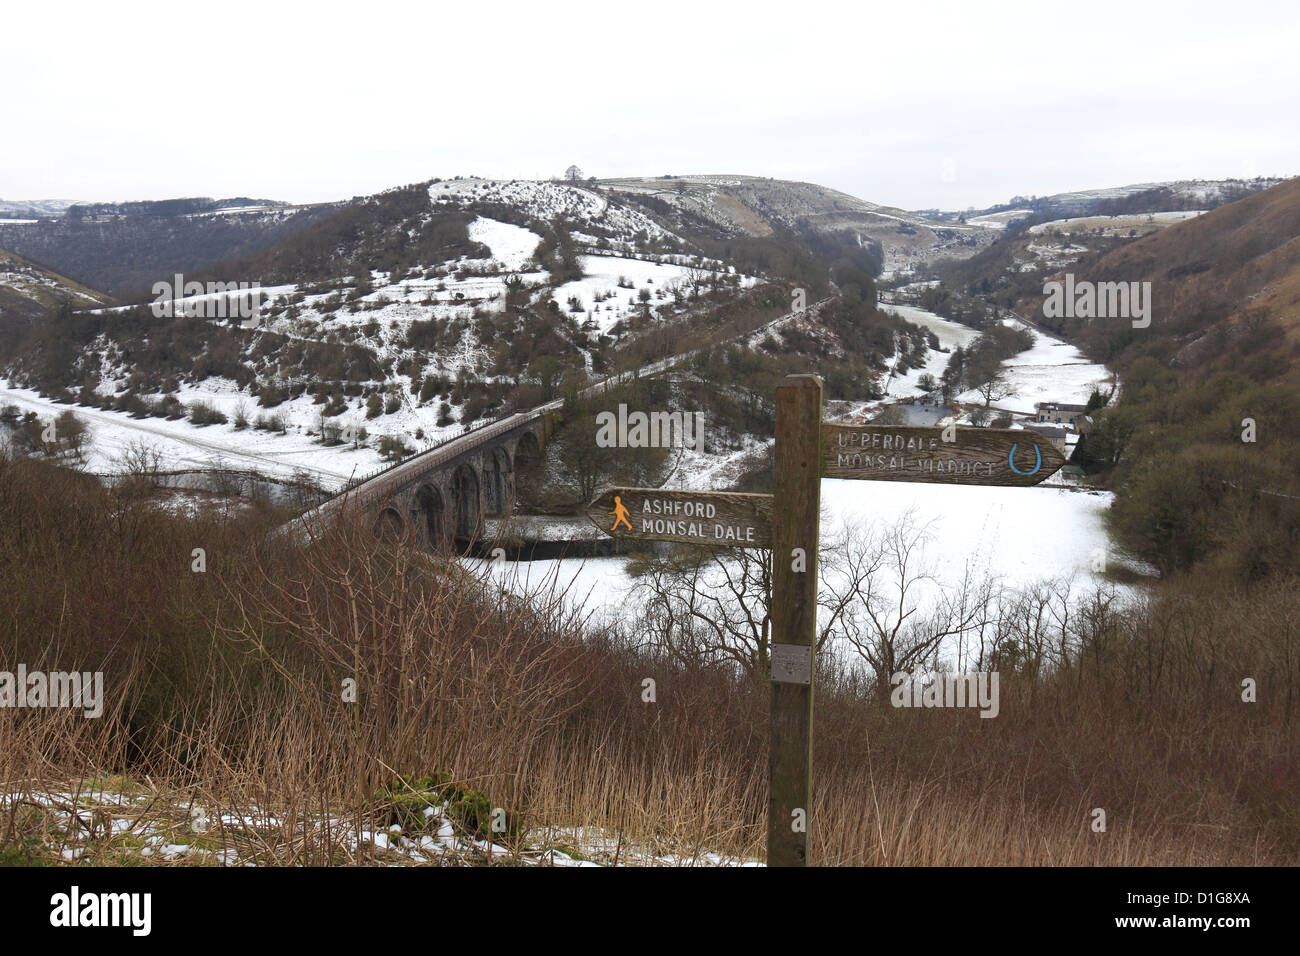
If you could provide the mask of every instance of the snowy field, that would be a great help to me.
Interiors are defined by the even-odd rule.
[[[1036,329],[1029,329],[1035,337],[1034,346],[1002,362],[1014,394],[993,403],[996,408],[1023,414],[1033,414],[1037,402],[1053,401],[1085,405],[1095,386],[1107,392],[1114,378],[1105,366],[1091,363],[1076,347]],[[979,334],[974,330],[916,307],[888,306],[888,310],[911,322],[935,332],[943,349],[969,345]],[[887,382],[887,396],[901,398],[922,394],[918,380],[927,373],[939,378],[947,364],[951,354],[932,350],[925,367],[898,374]],[[960,394],[958,401],[971,404],[982,404],[983,399],[975,390]],[[1023,322],[1004,320],[1008,324],[1029,328]]]
[[[924,534],[921,563],[932,571],[939,586],[948,591],[958,588],[968,569],[978,577],[990,576],[1006,587],[1018,588],[1060,578],[1084,585],[1101,581],[1091,570],[1095,556],[1109,545],[1102,518],[1113,497],[1110,492],[1070,490],[1062,487],[1013,488],[902,482],[873,482],[826,479],[822,480],[823,536],[828,540],[847,528],[856,539],[874,529],[889,529],[908,516]]]
[[[1054,239],[1046,241],[1031,242],[1026,245],[1025,250],[1029,255],[1029,259],[1016,258],[1015,262],[1019,272],[1030,272],[1042,269],[1051,270],[1059,269],[1076,261],[1084,254],[1089,251],[1087,246],[1065,239]]]
[[[997,408],[1024,414],[1033,414],[1036,403],[1051,401],[1085,405],[1094,388],[1100,388],[1104,393],[1113,387],[1114,377],[1105,366],[1092,363],[1074,346],[1036,329],[1029,329],[1036,338],[1031,348],[1003,361],[1006,379],[1014,390],[1013,394],[994,403]],[[976,391],[968,391],[959,396],[961,402],[978,403],[983,401]],[[1006,324],[1028,327],[1016,320],[1004,320]]]
[[[504,268],[511,271],[520,271],[532,257],[542,238],[535,233],[522,227],[479,216],[467,227],[470,240],[489,246],[494,259]]]

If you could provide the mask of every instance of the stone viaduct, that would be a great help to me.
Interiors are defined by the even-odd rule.
[[[446,541],[481,537],[484,520],[509,513],[515,494],[515,477],[520,469],[541,461],[542,451],[554,428],[554,418],[562,403],[556,402],[527,412],[516,414],[456,436],[358,483],[320,506],[316,514],[323,518],[349,507],[375,514],[375,531],[383,536],[413,534],[423,547],[435,547]]]

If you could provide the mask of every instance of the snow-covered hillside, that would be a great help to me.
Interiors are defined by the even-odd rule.
[[[1095,248],[1100,240],[1128,239],[1137,238],[1202,215],[1205,210],[1173,210],[1161,212],[1105,216],[1087,216],[1058,219],[1030,226],[1025,232],[1031,239],[1022,246],[1015,259],[1015,268],[1020,272],[1053,272],[1070,265]]]
[[[400,223],[412,235],[442,214],[460,215],[469,243],[480,252],[388,270],[268,285],[253,284],[243,293],[259,300],[257,314],[243,319],[209,318],[226,293],[213,292],[175,299],[172,312],[212,330],[208,348],[223,353],[222,375],[209,371],[169,381],[139,364],[149,339],[119,341],[115,316],[129,322],[129,306],[91,310],[110,320],[78,361],[98,404],[138,392],[134,406],[74,409],[92,427],[87,467],[106,474],[118,469],[125,449],[143,440],[158,450],[164,468],[238,466],[281,476],[304,470],[328,489],[381,466],[380,439],[412,452],[459,433],[468,423],[497,415],[502,396],[525,376],[529,347],[598,375],[603,348],[664,316],[686,311],[707,291],[738,295],[758,280],[696,253],[646,215],[583,186],[560,183],[464,179],[431,183],[427,189],[432,208]],[[555,283],[541,243],[559,223],[584,253],[572,256],[582,277]],[[20,375],[10,383],[4,401],[45,418],[69,407],[31,389]],[[359,448],[336,442],[342,430],[363,435]],[[209,423],[185,420],[193,408],[212,409]],[[318,375],[335,384],[310,384],[322,362],[335,371]],[[240,372],[230,370],[230,348],[239,348]],[[221,209],[222,216],[281,210]],[[374,237],[377,227],[369,223],[357,232]],[[496,209],[511,222],[478,213]],[[166,413],[148,412],[166,398]]]
[[[636,314],[642,308],[644,292],[649,296],[645,301],[656,305],[664,303],[696,283],[722,274],[715,270],[615,256],[584,255],[580,258],[585,278],[566,283],[555,290],[554,299],[567,311],[584,314],[594,322],[601,333],[609,333],[620,320]],[[740,275],[737,279],[738,289],[750,288],[757,280],[753,277]]]
[[[34,413],[44,422],[70,410],[88,427],[88,439],[81,467],[92,474],[121,475],[142,463],[142,456],[156,457],[160,470],[219,469],[254,471],[273,478],[288,479],[305,476],[326,490],[338,490],[352,477],[370,473],[383,463],[378,453],[369,446],[354,450],[352,445],[323,446],[309,433],[320,413],[309,399],[299,399],[275,410],[278,422],[284,422],[284,431],[237,427],[233,422],[241,403],[254,418],[252,403],[228,382],[208,380],[202,388],[186,388],[183,393],[187,400],[198,400],[221,410],[231,423],[198,426],[185,419],[136,418],[126,413],[60,404],[0,378],[0,409],[11,406],[21,414]]]
[[[70,200],[49,199],[45,200],[0,200],[0,216],[37,217],[56,217],[61,215],[73,206],[82,204],[81,200]]]
[[[48,273],[36,268],[6,260],[0,252],[0,286],[22,297],[38,300],[48,297],[65,296],[78,308],[102,303],[105,298],[62,281]]]
[[[1007,203],[976,210],[954,211],[924,210],[917,213],[953,223],[964,217],[967,225],[1001,230],[1011,222],[1037,215],[1050,215],[1061,218],[1087,216],[1102,203],[1116,203],[1144,193],[1162,196],[1171,203],[1168,209],[1180,209],[1189,203],[1203,204],[1204,208],[1209,208],[1276,185],[1284,180],[1270,177],[1260,177],[1253,179],[1191,180],[1151,182],[1081,190],[1034,197],[1016,196]]]
[[[1112,236],[1127,236],[1131,232],[1141,235],[1203,214],[1204,210],[1180,210],[1126,215],[1078,217],[1055,220],[1033,225],[1027,230],[1031,235],[1048,234],[1073,235],[1092,234]]]
[[[687,175],[601,180],[601,185],[615,192],[647,197],[697,221],[711,224],[724,234],[769,237],[780,231],[844,232],[880,246],[886,276],[913,267],[919,262],[941,256],[963,258],[973,255],[996,238],[988,230],[955,222],[937,222],[919,214],[861,199],[817,184],[739,175]]]
[[[670,234],[644,214],[619,204],[613,204],[596,190],[578,185],[545,181],[471,179],[434,181],[429,188],[430,198],[435,205],[502,204],[516,209],[530,217],[550,222],[559,221],[599,228],[629,238],[640,232],[647,239],[665,238]]]
[[[940,349],[930,349],[926,366],[905,371],[900,370],[888,377],[884,383],[886,395],[895,400],[919,395],[924,393],[919,384],[921,378],[928,374],[938,379],[949,361],[951,350],[959,346],[966,346],[978,336],[978,332],[971,328],[941,317],[926,310],[909,306],[893,305],[886,307],[888,311],[898,315],[908,321],[935,333],[939,341]]]

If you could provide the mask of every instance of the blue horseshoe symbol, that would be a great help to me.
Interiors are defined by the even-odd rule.
[[[1018,469],[1014,462],[1014,455],[1018,444],[1013,443],[1008,458],[1009,464],[1014,473],[1021,475],[1034,475],[1041,467],[1042,460],[1040,448],[1035,443],[1034,448],[1036,456],[1036,463],[1034,469],[1027,471],[1022,471]]]

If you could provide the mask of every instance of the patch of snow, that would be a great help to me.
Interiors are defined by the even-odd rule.
[[[537,234],[522,227],[479,216],[468,226],[469,238],[491,248],[493,258],[509,271],[520,271],[526,262],[532,258],[541,239]]]

